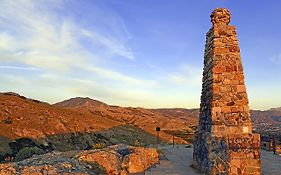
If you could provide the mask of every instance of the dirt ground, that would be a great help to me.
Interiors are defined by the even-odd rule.
[[[146,175],[199,175],[200,173],[195,171],[190,165],[192,164],[192,157],[193,149],[191,148],[187,148],[186,149],[184,145],[176,145],[173,149],[173,145],[166,145],[161,148],[164,155],[160,157],[160,164],[157,164],[155,167],[151,168],[144,173]],[[269,152],[264,150],[263,149],[261,153],[262,169],[262,174],[265,175],[281,175],[281,156],[277,155],[274,155],[273,152]]]

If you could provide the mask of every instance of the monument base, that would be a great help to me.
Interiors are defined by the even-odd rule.
[[[242,134],[228,135],[220,137],[215,136],[210,133],[206,132],[200,132],[202,133],[197,133],[194,142],[193,167],[201,172],[212,175],[224,174],[227,175],[261,175],[260,162],[260,139],[259,134],[255,134],[251,133],[247,134]]]

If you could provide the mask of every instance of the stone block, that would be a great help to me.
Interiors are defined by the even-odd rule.
[[[236,87],[236,91],[239,92],[246,92],[246,88],[245,85],[237,85]]]

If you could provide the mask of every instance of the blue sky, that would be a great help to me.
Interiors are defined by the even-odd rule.
[[[161,107],[178,107],[195,108],[199,107],[200,101],[205,35],[211,26],[210,14],[215,7],[228,7],[232,13],[231,25],[236,25],[245,74],[246,82],[251,108],[258,109],[265,109],[281,106],[281,46],[280,42],[281,36],[281,2],[274,0],[249,0],[245,1],[223,0],[125,0],[44,0],[32,1],[24,0],[20,1],[0,0],[1,11],[0,16],[0,91],[13,91],[29,97],[52,103],[76,96],[87,96],[115,105],[148,107],[152,108]]]

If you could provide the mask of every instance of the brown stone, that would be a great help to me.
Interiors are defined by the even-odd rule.
[[[246,92],[246,88],[245,85],[237,85],[236,88],[237,88],[237,92]]]
[[[79,160],[81,161],[88,162],[97,163],[103,167],[104,167],[106,171],[108,174],[117,175],[120,173],[121,169],[121,156],[117,153],[114,151],[94,151],[92,152],[79,155]]]
[[[15,175],[16,173],[16,169],[14,168],[12,163],[7,163],[9,164],[0,164],[0,174],[3,175]]]
[[[211,15],[211,21],[213,24],[214,25],[228,25],[228,24],[230,21],[230,14],[229,10],[221,8],[218,8],[214,10]]]
[[[157,151],[155,150],[157,149],[151,148],[136,147],[130,151],[133,153],[127,155],[123,158],[122,167],[124,169],[125,169],[130,173],[141,173],[152,165],[158,163],[159,160]]]

